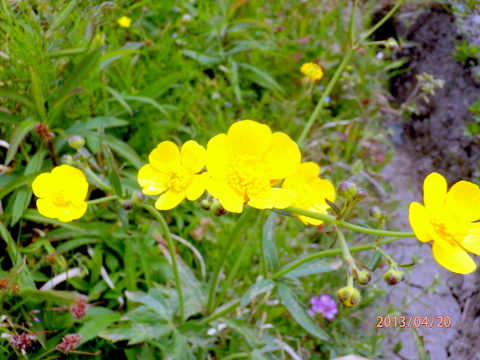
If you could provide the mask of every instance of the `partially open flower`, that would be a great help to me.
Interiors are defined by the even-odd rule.
[[[37,204],[38,211],[43,215],[49,218],[55,218],[64,222],[68,222],[83,216],[87,209],[87,204],[85,200],[88,190],[88,183],[84,174],[79,170],[69,165],[61,165],[53,169],[51,173],[44,173],[37,176],[32,185],[33,192],[38,197]]]
[[[460,181],[453,185],[447,193],[447,180],[439,173],[432,173],[424,180],[424,206],[416,202],[410,204],[409,213],[409,221],[416,236],[422,242],[433,241],[432,248],[433,256],[438,263],[452,272],[464,274],[471,273],[476,269],[476,264],[468,253],[468,251],[480,256],[480,205],[480,189],[478,185],[467,181]]]
[[[244,202],[257,209],[285,208],[291,205],[296,197],[296,193],[291,190],[271,187],[278,181],[294,173],[300,164],[300,152],[297,145],[286,134],[278,132],[273,134],[268,126],[251,120],[244,120],[232,124],[227,133],[214,136],[207,144],[207,155],[206,166],[210,178],[207,185],[208,192],[219,200],[227,211],[238,213],[242,212]]]

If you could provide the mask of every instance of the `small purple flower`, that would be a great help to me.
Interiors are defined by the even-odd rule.
[[[312,306],[307,312],[312,316],[316,313],[321,315],[329,321],[333,321],[335,317],[338,313],[337,305],[336,301],[332,299],[330,295],[326,294],[322,294],[321,296],[317,297],[312,297],[309,301]]]

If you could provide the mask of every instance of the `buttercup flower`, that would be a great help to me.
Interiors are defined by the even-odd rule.
[[[286,134],[278,132],[273,134],[268,126],[251,120],[244,120],[232,124],[227,134],[218,134],[208,142],[206,165],[210,178],[207,184],[207,191],[219,200],[227,211],[239,213],[243,211],[243,204],[247,203],[254,208],[263,209],[277,208],[281,209],[290,206],[296,198],[295,192],[291,190],[271,187],[278,181],[294,173],[299,166],[301,156],[297,145]]]
[[[287,177],[284,181],[282,187],[284,189],[288,189],[296,192],[297,196],[292,206],[307,210],[326,214],[329,207],[330,207],[325,200],[326,199],[334,203],[335,199],[335,189],[332,183],[327,180],[319,178],[320,168],[318,165],[312,162],[301,163],[300,165],[295,173]],[[320,225],[323,221],[299,215],[298,216],[304,224]]]
[[[319,81],[323,76],[323,71],[321,67],[317,64],[315,63],[309,62],[303,64],[300,69],[301,72],[313,81]]]
[[[123,16],[118,19],[118,23],[121,27],[128,28],[130,27],[132,22],[131,18],[130,18],[126,16]]]
[[[320,314],[329,321],[333,321],[335,317],[338,313],[337,304],[335,300],[333,300],[331,296],[327,294],[323,294],[318,297],[312,297],[309,301],[312,306],[306,311],[313,317],[316,313]]]
[[[51,173],[43,173],[36,177],[32,185],[33,192],[39,198],[36,203],[39,212],[46,217],[59,219],[60,221],[67,222],[77,219],[83,216],[87,208],[87,204],[85,200],[88,190],[88,183],[84,174],[80,170],[68,165],[61,165],[53,169]]]
[[[480,187],[468,181],[458,181],[447,193],[447,183],[444,177],[437,173],[432,173],[424,180],[424,206],[416,202],[410,204],[409,213],[409,220],[413,230],[418,239],[423,242],[433,241],[432,248],[433,256],[438,263],[452,272],[464,274],[471,273],[476,269],[476,265],[467,252],[471,252],[480,256],[480,223],[475,221],[480,220]]]
[[[177,145],[169,141],[162,142],[149,154],[149,163],[140,169],[138,175],[138,180],[144,194],[149,195],[156,195],[161,194],[156,202],[155,207],[159,210],[168,210],[173,208],[179,204],[185,198],[192,201],[198,199],[204,192],[206,185],[206,173],[198,174],[205,167],[205,149],[194,141],[190,140],[185,143],[180,150]]]

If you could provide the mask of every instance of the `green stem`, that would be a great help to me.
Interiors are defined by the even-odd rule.
[[[325,222],[333,224],[353,230],[364,233],[381,236],[408,237],[416,237],[415,232],[398,232],[382,230],[368,228],[356,225],[340,220],[333,216],[327,214],[323,214],[302,209],[294,207],[290,207],[282,210],[295,214],[301,215],[324,221]]]
[[[221,317],[237,308],[240,304],[241,303],[241,299],[237,299],[237,300],[231,302],[222,306],[222,307],[218,308],[217,311],[206,317],[202,319],[201,318],[200,324],[207,324]]]
[[[209,288],[207,304],[207,313],[209,314],[213,311],[214,305],[214,298],[216,290],[218,285],[219,275],[224,265],[228,258],[227,257],[228,254],[235,241],[246,229],[245,224],[250,217],[253,212],[253,208],[247,207],[233,229],[226,241],[220,255],[209,285]]]
[[[354,263],[354,260],[350,252],[345,238],[341,230],[339,228],[337,231],[338,239],[343,256],[346,264],[347,278],[347,286],[349,287],[353,287],[353,267],[357,268],[356,267]]]
[[[223,358],[223,360],[230,360],[244,358],[250,358],[251,356],[252,355],[246,352],[239,352],[241,353],[236,353],[229,355],[228,356]]]
[[[84,173],[89,177],[94,184],[101,189],[107,192],[113,192],[111,187],[110,187],[104,182],[86,165],[83,168]]]
[[[118,196],[116,195],[110,195],[112,196],[108,196],[92,200],[87,201],[88,206],[89,205],[92,205],[100,203],[105,202],[116,199],[118,199]]]
[[[353,47],[355,39],[354,40],[355,30],[355,21],[357,6],[357,0],[353,0],[352,9],[352,13],[350,17],[349,30],[349,34],[350,46]]]
[[[336,255],[341,254],[343,249],[330,249],[308,255],[289,264],[275,273],[272,277],[273,281],[292,271],[305,263],[306,263],[315,259]],[[360,245],[352,247],[348,249],[350,253],[363,251],[373,249],[379,245],[388,244],[402,237],[393,237],[382,241],[378,243],[373,243]]]
[[[380,252],[389,262],[392,267],[396,270],[398,271],[398,267],[396,261],[387,253],[386,252],[379,248],[375,249]]]
[[[180,318],[183,323],[184,320],[184,302],[182,286],[178,265],[175,252],[174,244],[172,239],[170,233],[168,226],[164,218],[159,211],[150,205],[141,205],[141,207],[147,210],[159,223],[161,227],[164,236],[167,242],[168,248],[170,254],[174,275],[178,296],[179,306]]]
[[[367,39],[376,31],[395,13],[405,0],[399,0],[391,10],[377,23],[368,31],[362,37],[359,42],[360,43]]]

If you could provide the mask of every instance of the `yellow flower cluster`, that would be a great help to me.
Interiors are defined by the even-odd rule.
[[[428,242],[433,241],[432,250],[434,258],[440,265],[453,272],[463,274],[472,273],[476,268],[476,264],[467,252],[480,255],[480,209],[480,187],[468,181],[460,181],[453,185],[447,193],[447,180],[439,173],[431,173],[424,181],[424,206],[416,202],[411,203],[409,210],[409,220],[417,238],[422,242]]]
[[[298,145],[285,134],[279,132],[273,133],[267,125],[250,120],[233,123],[226,134],[219,134],[210,139],[206,149],[192,141],[188,141],[179,149],[174,143],[166,141],[159,144],[149,156],[149,163],[141,168],[138,174],[138,181],[146,195],[160,195],[155,205],[158,210],[168,210],[178,205],[183,199],[196,200],[207,190],[212,196],[218,199],[226,210],[237,213],[242,212],[245,202],[256,209],[286,208],[293,205],[305,209],[325,213],[329,207],[325,199],[333,202],[335,198],[335,191],[331,182],[319,178],[320,167],[313,163],[300,164],[301,156]],[[321,221],[305,217],[300,217],[303,222],[318,225]],[[285,180],[281,187],[275,187],[281,180]]]
[[[305,63],[301,66],[300,71],[307,77],[311,80],[315,82],[321,80],[324,74],[322,69],[319,65],[315,63],[309,62],[310,63]]]

